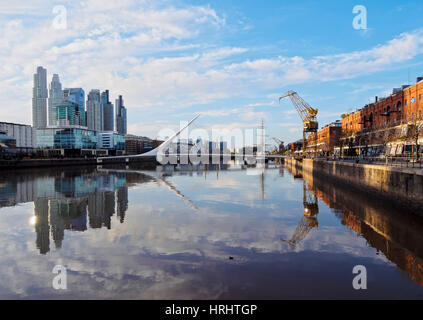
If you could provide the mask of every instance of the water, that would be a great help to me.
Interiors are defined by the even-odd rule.
[[[0,174],[0,298],[77,299],[238,299],[413,298],[423,298],[423,219],[361,194],[281,168],[246,170],[232,168],[182,171],[160,168],[155,171],[123,170],[119,169],[39,170]],[[352,270],[357,264],[367,267],[367,290],[354,291]],[[54,290],[52,285],[54,265],[64,265],[67,269],[67,290]]]

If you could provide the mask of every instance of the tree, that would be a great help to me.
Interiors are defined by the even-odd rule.
[[[414,120],[408,124],[407,129],[407,137],[406,135],[407,142],[411,142],[412,143],[416,146],[415,150],[416,160],[418,161],[420,157],[419,152],[420,154],[420,150],[419,139],[423,132],[423,125],[422,123],[418,123],[417,120]]]

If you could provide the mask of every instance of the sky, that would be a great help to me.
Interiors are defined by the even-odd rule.
[[[279,96],[289,90],[297,91],[308,103],[319,110],[318,119],[321,127],[340,118],[341,114],[363,107],[377,96],[382,97],[390,94],[392,88],[416,82],[416,76],[423,76],[423,3],[419,1],[302,1],[268,0],[264,1],[238,0],[197,1],[193,0],[130,0],[108,1],[93,0],[71,1],[32,0],[15,2],[0,0],[0,121],[31,124],[31,106],[33,75],[40,64],[47,69],[49,83],[54,72],[59,74],[63,87],[83,87],[87,95],[91,89],[110,90],[111,100],[123,95],[128,115],[128,133],[156,138],[164,128],[178,129],[180,121],[188,121],[198,114],[202,115],[195,123],[195,128],[214,129],[240,129],[255,128],[263,118],[268,137],[278,137],[287,143],[302,138],[301,121],[290,101],[278,101]],[[366,29],[354,27],[353,22],[360,13],[353,13],[353,8],[358,5],[366,7]]]

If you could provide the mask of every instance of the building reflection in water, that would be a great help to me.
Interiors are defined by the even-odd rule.
[[[111,228],[111,220],[117,211],[117,218],[120,223],[124,222],[126,210],[128,209],[128,189],[125,183],[126,182],[125,175],[121,173],[111,174],[100,174],[96,173],[82,176],[68,176],[64,175],[57,177],[51,177],[52,181],[47,184],[44,178],[41,197],[37,197],[34,202],[34,207],[36,239],[36,244],[41,254],[46,254],[50,249],[50,234],[56,248],[61,248],[64,237],[65,230],[82,232],[87,230],[87,217],[90,228]],[[45,186],[55,186],[49,190]]]
[[[406,272],[413,281],[423,287],[423,218],[404,208],[396,208],[393,204],[381,199],[377,199],[373,196],[334,182],[330,182],[326,179],[316,175],[308,174],[293,167],[288,169],[295,176],[301,176],[308,185],[308,189],[313,191],[315,195],[329,207],[333,209],[342,224],[347,226],[366,239],[368,245],[376,249],[378,253],[382,252],[387,259],[394,263],[397,267]]]
[[[187,202],[193,209],[198,210],[195,205],[161,175],[155,178],[140,171],[99,169],[88,169],[84,171],[30,172],[26,175],[0,176],[0,207],[11,207],[21,203],[34,202],[34,219],[30,219],[34,226],[36,234],[36,246],[41,254],[47,254],[51,249],[50,241],[54,242],[55,248],[61,248],[65,235],[65,230],[71,231],[84,232],[88,227],[92,229],[104,228],[111,229],[112,225],[112,217],[116,215],[118,223],[124,223],[126,213],[128,209],[128,186],[148,182],[157,182],[166,186],[180,198]]]
[[[34,221],[36,236],[36,245],[42,255],[49,252],[51,248],[51,239],[56,248],[61,248],[64,238],[65,230],[83,232],[87,230],[87,220],[90,228],[111,228],[112,218],[116,214],[117,220],[124,224],[126,212],[128,208],[128,196],[127,177],[125,173],[100,173],[95,170],[91,170],[81,174],[74,174],[70,172],[44,173],[44,175],[35,174],[13,176],[13,179],[0,177],[0,207],[13,206],[19,203],[34,202]]]

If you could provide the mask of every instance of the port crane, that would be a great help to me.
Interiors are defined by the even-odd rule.
[[[298,113],[303,123],[303,157],[305,157],[306,151],[306,139],[307,133],[314,133],[318,131],[318,125],[317,118],[318,110],[312,107],[294,91],[289,91],[278,99],[280,101],[288,97],[290,98]]]
[[[284,150],[284,142],[281,140],[277,138],[273,137],[272,140],[274,140],[277,145],[278,149],[277,152],[281,155]]]
[[[314,228],[318,228],[319,224],[318,223],[317,217],[319,210],[317,196],[312,193],[307,187],[305,181],[303,181],[303,196],[304,214],[293,235],[291,239],[287,240],[281,239],[281,241],[289,244],[293,248],[300,242],[305,239],[309,232]]]

